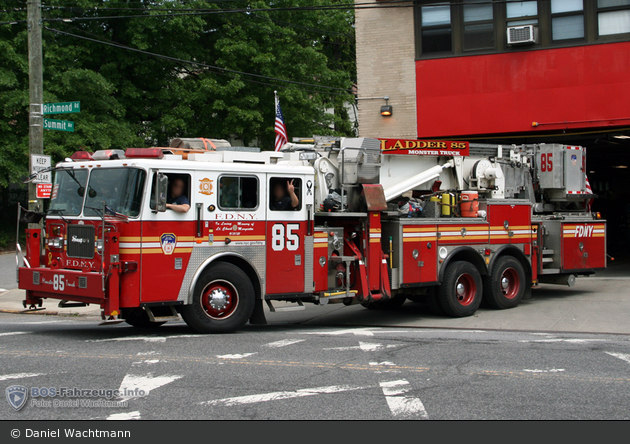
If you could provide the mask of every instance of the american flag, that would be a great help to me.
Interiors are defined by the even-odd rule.
[[[276,111],[275,124],[275,131],[276,135],[275,142],[275,151],[279,151],[286,142],[287,144],[288,140],[287,133],[281,108],[279,100],[276,93],[275,98]]]
[[[586,194],[593,194],[593,192],[589,182],[588,177],[586,177],[585,180],[586,190]],[[594,199],[592,198],[586,201],[586,208],[589,213],[592,209],[592,205],[594,201]]]

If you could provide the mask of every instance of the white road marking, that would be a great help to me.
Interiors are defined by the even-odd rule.
[[[550,373],[563,372],[566,370],[564,369],[550,369],[546,370],[540,369],[524,369],[523,371],[527,372],[536,373]]]
[[[134,411],[132,412],[128,412],[118,413],[110,415],[105,419],[107,420],[140,420],[141,416],[139,411]]]
[[[3,289],[5,288],[0,288],[0,292],[4,292],[9,290]]]
[[[44,374],[38,373],[18,373],[14,374],[0,375],[0,381],[8,380],[13,379],[19,379],[38,376],[42,375]]]
[[[132,366],[147,364],[149,365],[158,363],[161,360],[157,359],[145,359],[147,360],[137,361],[132,363]]]
[[[605,339],[581,339],[572,338],[568,339],[552,339],[530,340],[522,340],[518,342],[525,343],[533,342],[538,343],[552,343],[559,342],[576,343],[580,343],[597,342],[608,341]]]
[[[136,389],[144,391],[144,396],[148,395],[153,390],[170,383],[183,377],[179,375],[164,375],[155,377],[150,373],[146,375],[135,375],[127,374],[121,383],[119,391],[124,392],[125,390],[132,391]],[[137,394],[132,396],[122,396],[121,398],[123,401],[140,397]]]
[[[369,362],[370,367],[371,366],[395,366],[396,364],[390,361],[385,361],[381,362]],[[388,374],[397,373],[403,373],[399,370],[393,369],[386,369],[382,370],[375,370],[374,373],[377,374],[390,373]]]
[[[400,346],[400,344],[394,345],[387,345],[385,346],[381,344],[377,343],[369,343],[360,341],[358,346],[335,347],[329,348],[325,348],[322,350],[335,350],[339,351],[354,350],[360,350],[368,352],[376,351],[386,349],[398,347]]]
[[[419,417],[425,419],[429,419],[428,414],[423,404],[419,398],[404,396],[411,388],[409,382],[402,378],[401,380],[381,382],[380,385],[391,412],[393,416],[403,419],[407,419]]]
[[[301,332],[300,334],[328,335],[334,336],[348,334],[353,334],[356,336],[374,336],[375,332],[380,334],[383,333],[405,333],[408,331],[385,330],[381,330],[380,327],[367,327],[365,328],[355,328],[347,329],[332,331],[321,331]]]
[[[604,352],[607,354],[611,356],[615,357],[624,361],[630,363],[630,354],[619,353],[613,352]]]
[[[330,394],[363,389],[366,387],[356,387],[344,385],[334,386],[302,389],[292,391],[281,391],[255,395],[251,395],[207,401],[200,403],[201,405],[224,406],[230,406],[241,405],[280,400],[311,396],[322,394]]]
[[[382,365],[391,366],[395,366],[396,364],[390,361],[385,361],[381,362],[369,362],[369,365],[372,366],[384,366]]]
[[[6,336],[17,335],[28,334],[32,332],[7,332],[5,333],[0,333],[0,336]]]
[[[137,356],[156,355],[161,355],[161,352],[153,351],[150,351],[146,352],[141,352],[137,353]]]
[[[269,343],[264,345],[265,347],[276,348],[284,347],[302,342],[304,342],[304,340],[296,339],[283,339],[285,340],[281,340],[274,342]]]
[[[215,356],[218,358],[223,359],[241,359],[256,354],[256,352],[252,353],[234,354],[219,355]]]
[[[134,336],[114,338],[107,339],[89,340],[84,341],[87,342],[109,342],[126,341],[130,341],[141,340],[147,342],[157,342],[161,343],[166,342],[167,339],[188,338],[197,338],[204,337],[207,335],[197,334],[192,334],[190,335],[181,335],[159,336]]]

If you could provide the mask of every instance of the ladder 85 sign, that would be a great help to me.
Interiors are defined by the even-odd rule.
[[[299,249],[300,240],[299,235],[299,224],[289,223],[285,225],[281,223],[273,224],[272,231],[272,249],[275,251],[283,251],[285,248],[290,251],[295,251]]]

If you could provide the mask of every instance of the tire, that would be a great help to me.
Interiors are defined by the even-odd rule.
[[[131,309],[124,314],[124,319],[126,323],[134,327],[139,328],[147,329],[148,328],[156,328],[164,324],[166,322],[151,322],[148,315],[145,310],[139,308]]]
[[[435,315],[441,316],[445,316],[446,312],[442,308],[439,301],[439,296],[437,288],[433,288],[427,298],[429,310]]]
[[[493,266],[490,275],[484,279],[484,301],[490,307],[496,309],[506,309],[516,307],[521,301],[525,293],[527,282],[524,269],[520,261],[511,256],[504,256],[499,258]]]
[[[465,317],[473,315],[479,307],[483,296],[483,287],[481,275],[475,266],[469,262],[461,261],[456,261],[448,265],[444,275],[444,279],[438,289],[438,297],[439,305],[446,315],[453,317]]]
[[[181,308],[181,316],[188,325],[199,333],[227,333],[235,331],[241,328],[247,323],[253,312],[255,304],[255,297],[253,285],[246,273],[236,266],[228,263],[218,263],[203,273],[196,284],[194,291],[192,303]]]

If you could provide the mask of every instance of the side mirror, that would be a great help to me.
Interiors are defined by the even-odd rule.
[[[156,176],[156,182],[154,200],[156,204],[154,212],[166,212],[166,203],[168,188],[168,178],[165,174],[157,173]]]

